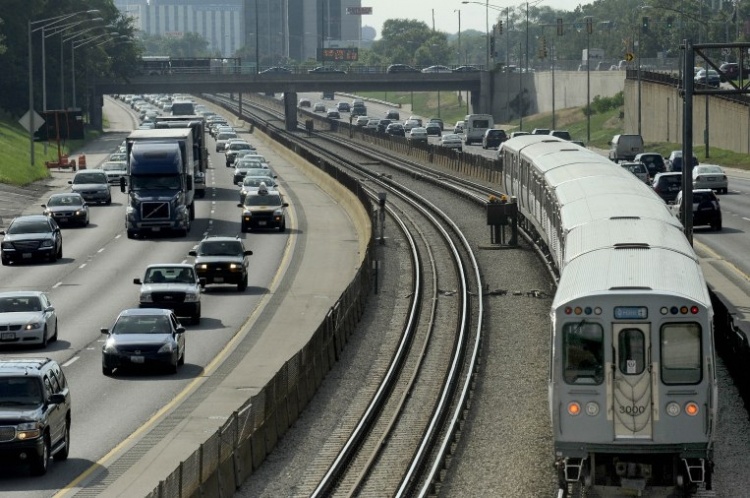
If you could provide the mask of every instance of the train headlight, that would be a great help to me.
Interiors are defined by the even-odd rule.
[[[675,402],[671,402],[667,404],[666,409],[667,414],[674,417],[675,416],[679,415],[681,410],[679,404]]]
[[[602,313],[602,308],[600,307],[595,307],[594,310],[595,315],[601,315]]]
[[[660,312],[663,316],[664,315],[668,314],[669,310],[667,307],[662,307],[660,308]]]
[[[693,402],[688,402],[685,406],[685,413],[690,416],[696,416],[699,412],[699,408],[697,404]]]
[[[591,401],[593,402],[588,402],[586,405],[586,414],[590,416],[595,416],[599,414],[600,409],[599,405],[595,402]]]
[[[568,413],[573,416],[575,416],[579,415],[581,411],[581,407],[579,403],[577,402],[570,402],[567,407]]]

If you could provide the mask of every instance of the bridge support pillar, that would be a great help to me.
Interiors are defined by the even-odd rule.
[[[292,131],[296,130],[298,126],[297,109],[297,92],[285,92],[284,95],[285,123],[285,129],[288,131]]]

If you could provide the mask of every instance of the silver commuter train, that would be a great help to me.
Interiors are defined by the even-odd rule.
[[[504,186],[509,195],[516,197],[523,226],[547,246],[560,275],[551,310],[552,348],[548,386],[555,455],[561,490],[639,491],[647,488],[690,491],[702,482],[710,489],[717,401],[713,339],[713,309],[697,256],[683,234],[679,221],[670,213],[662,200],[631,173],[591,151],[549,136],[521,136],[503,143]]]

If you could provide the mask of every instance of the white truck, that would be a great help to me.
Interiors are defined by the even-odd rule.
[[[494,119],[492,115],[488,114],[471,114],[465,116],[464,123],[464,143],[467,145],[477,142],[481,143],[485,133],[489,129],[494,127]]]
[[[595,65],[598,61],[604,60],[604,56],[605,52],[604,49],[598,48],[592,48],[588,49],[582,49],[582,62],[585,63],[590,60],[591,63]]]

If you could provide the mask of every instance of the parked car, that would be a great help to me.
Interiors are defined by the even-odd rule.
[[[681,190],[682,182],[682,174],[678,172],[667,172],[663,173],[659,173],[653,178],[652,187],[657,194],[667,203],[672,203],[675,199],[677,195]]]
[[[231,284],[237,286],[238,291],[242,292],[247,288],[248,278],[248,266],[247,257],[254,253],[250,250],[246,250],[239,237],[217,236],[210,236],[203,239],[195,249],[189,251],[189,255],[195,257],[194,266],[199,278],[205,278],[206,285],[211,284]]]
[[[505,131],[501,129],[489,128],[485,133],[482,139],[482,149],[497,148],[500,144],[508,139],[507,135]]]
[[[36,259],[46,259],[53,262],[63,257],[63,240],[61,230],[55,220],[45,215],[23,215],[13,219],[7,229],[0,232],[4,237],[0,246],[0,259],[3,266],[8,265],[12,262],[29,261]]]
[[[385,72],[390,73],[417,73],[420,71],[415,68],[411,66],[404,64],[390,64]]]
[[[49,342],[58,340],[58,318],[54,307],[45,293],[40,291],[9,291],[0,293],[0,334],[0,344],[37,345],[45,348]]]
[[[440,136],[438,145],[444,148],[455,149],[462,152],[463,142],[462,137],[457,134],[448,134]]]
[[[645,165],[640,162],[620,162],[619,165],[623,168],[629,171],[642,181],[648,185],[651,185],[651,178]]]
[[[192,265],[184,264],[153,264],[146,268],[143,278],[134,278],[133,283],[140,286],[139,303],[139,308],[160,308],[173,310],[176,316],[189,317],[192,324],[199,324],[201,317],[201,290],[205,282],[199,279]]]
[[[709,225],[713,230],[720,231],[722,228],[722,217],[719,199],[713,191],[709,189],[696,189],[692,191],[693,211],[693,218],[692,222],[693,226]],[[681,190],[676,197],[673,209],[674,214],[681,219],[683,207],[683,194]]]
[[[101,333],[107,335],[102,351],[102,373],[110,377],[116,369],[131,367],[140,368],[146,365],[158,365],[166,368],[172,373],[177,373],[179,366],[184,365],[186,352],[185,329],[171,310],[155,308],[144,309],[136,308],[121,311],[111,328],[102,328]]]
[[[3,431],[4,435],[0,443],[0,451],[7,466],[28,465],[30,473],[35,476],[47,474],[50,456],[57,462],[66,460],[69,455],[71,436],[71,401],[70,390],[65,374],[57,362],[49,358],[36,358],[32,357],[16,358],[7,357],[0,360],[0,405],[2,409]]]
[[[449,68],[449,67],[442,65],[435,65],[424,68],[420,71],[423,73],[451,73],[454,71]]]
[[[667,170],[671,172],[682,172],[683,168],[683,163],[682,150],[675,150],[670,153],[667,162]],[[695,155],[693,155],[693,165],[694,167],[699,165],[699,161]]]
[[[726,194],[728,190],[728,180],[724,171],[720,166],[707,164],[705,163],[694,167],[692,171],[693,189],[709,189],[717,192],[721,194]]]
[[[71,191],[80,194],[87,203],[100,203],[110,205],[112,200],[110,184],[106,172],[100,169],[93,169],[91,170],[81,170],[75,173],[73,179],[67,182],[72,185]]]
[[[86,226],[89,224],[89,210],[88,205],[80,194],[76,193],[57,193],[51,195],[45,204],[40,205],[44,209],[43,214],[47,215],[55,220],[59,226],[73,226],[71,225]]]
[[[665,172],[666,170],[666,164],[662,155],[654,152],[645,152],[635,155],[634,161],[640,162],[644,164],[652,178],[658,173]]]

